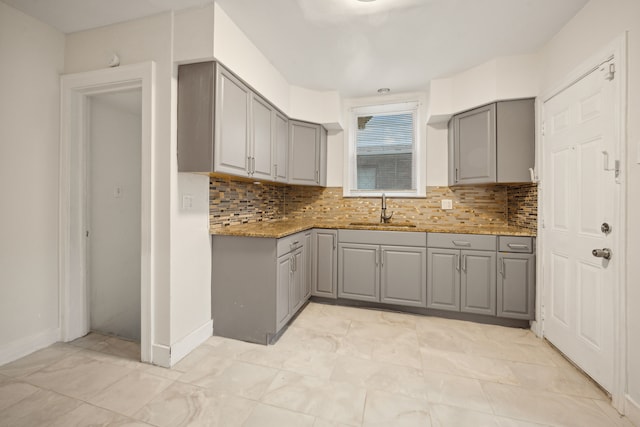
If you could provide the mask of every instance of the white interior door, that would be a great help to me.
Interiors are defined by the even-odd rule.
[[[614,372],[614,300],[617,263],[616,256],[617,231],[620,225],[615,223],[619,201],[619,191],[614,169],[617,144],[614,131],[615,81],[607,63],[599,67],[544,103],[543,169],[542,184],[544,249],[542,254],[544,263],[543,332],[547,339],[607,390],[612,391]],[[592,249],[611,248],[611,260],[593,256]],[[600,228],[607,222],[611,231],[607,233]]]

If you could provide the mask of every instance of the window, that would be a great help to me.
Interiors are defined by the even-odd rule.
[[[350,138],[350,150],[349,169],[351,180],[348,195],[378,195],[383,192],[396,195],[417,195],[416,186],[417,181],[416,160],[417,122],[418,102],[353,108]]]

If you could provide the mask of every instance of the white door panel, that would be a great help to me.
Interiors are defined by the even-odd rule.
[[[608,261],[592,256],[592,249],[613,247],[613,235],[601,232],[601,223],[611,223],[615,215],[614,209],[618,192],[613,171],[606,170],[604,151],[613,155],[613,96],[614,82],[606,79],[604,70],[598,69],[544,103],[545,134],[543,140],[543,179],[542,183],[545,250],[542,255],[544,264],[544,335],[557,347],[606,389],[611,390],[613,382],[613,285],[616,257]]]

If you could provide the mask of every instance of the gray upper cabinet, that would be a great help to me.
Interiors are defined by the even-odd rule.
[[[289,183],[293,184],[308,185],[326,185],[326,131],[321,125],[298,121],[289,120]]]
[[[311,295],[316,296],[337,299],[337,278],[338,271],[337,230],[315,229],[312,235],[312,254],[314,262],[311,264],[313,269],[312,274],[312,288]]]
[[[252,104],[251,113],[251,142],[250,146],[251,150],[249,154],[250,160],[250,173],[252,177],[268,180],[273,178],[273,146],[275,141],[274,137],[276,124],[275,117],[275,111],[269,103],[253,93],[251,99]]]
[[[217,173],[292,184],[326,186],[327,134],[322,125],[298,121],[292,121],[227,69],[215,62],[179,65],[178,81],[178,172]]]
[[[454,139],[454,168],[455,184],[467,184],[496,182],[496,131],[495,117],[496,108],[495,103],[454,116],[453,121]]]
[[[225,173],[243,176],[251,175],[253,165],[250,147],[250,133],[249,124],[252,93],[242,82],[221,66],[216,66],[216,97],[214,126],[215,130],[214,159],[214,172]]]
[[[535,115],[533,99],[523,99],[497,102],[455,115],[449,123],[449,156],[450,160],[449,185],[496,183],[530,182],[529,168],[533,168],[535,163]]]
[[[215,71],[213,62],[199,63],[179,66],[178,89],[178,124],[177,128],[178,150],[178,170],[182,172],[212,172],[214,168],[214,124],[213,120],[214,102],[214,81]]]
[[[274,129],[275,134],[273,138],[274,144],[274,152],[273,157],[274,161],[273,170],[273,176],[275,181],[284,182],[288,182],[288,169],[289,147],[289,123],[288,118],[279,112],[275,112],[274,117],[275,122]]]

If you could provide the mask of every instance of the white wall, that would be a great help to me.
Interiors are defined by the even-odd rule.
[[[108,57],[115,51],[120,57],[122,65],[151,60],[156,63],[155,112],[155,140],[152,152],[153,177],[153,246],[154,264],[152,284],[154,297],[153,306],[154,321],[152,343],[158,354],[162,351],[164,358],[158,360],[154,349],[154,362],[162,364],[175,363],[177,354],[184,355],[184,351],[176,352],[169,359],[169,349],[177,343],[185,350],[184,340],[194,331],[200,330],[211,321],[210,304],[201,303],[210,300],[210,248],[208,244],[208,233],[204,235],[202,227],[192,227],[192,217],[198,212],[202,225],[209,217],[200,210],[193,211],[186,215],[181,211],[181,192],[193,193],[195,202],[203,197],[204,191],[201,180],[199,186],[191,187],[192,182],[179,180],[177,168],[176,113],[176,65],[174,61],[174,45],[182,62],[191,62],[209,56],[211,46],[210,39],[211,7],[200,9],[206,16],[186,11],[181,12],[176,29],[172,12],[68,35],[66,41],[65,72],[70,73],[105,68]],[[186,46],[185,41],[190,35],[197,38],[192,46]],[[201,262],[194,264],[190,262],[190,256]],[[189,341],[194,346],[200,343]]]
[[[640,224],[637,220],[640,216],[640,159],[638,150],[640,143],[640,93],[640,3],[636,0],[591,0],[544,48],[540,53],[542,74],[541,87],[544,91],[556,85],[569,73],[595,53],[624,32],[628,31],[628,67],[627,155],[624,161],[628,193],[627,222],[627,265],[626,269],[627,287],[628,357],[628,396],[636,404],[630,406],[630,415],[636,424],[640,425],[640,356],[640,265],[637,261],[640,257]]]
[[[214,20],[214,6],[211,4],[201,7],[197,7],[176,11],[174,15],[173,60],[177,63],[198,62],[209,61],[213,60]]]
[[[0,192],[3,198],[0,214],[0,365],[58,340],[58,204],[59,74],[62,70],[64,57],[64,34],[0,2],[0,157]]]
[[[453,114],[498,100],[523,98],[536,96],[539,88],[539,61],[536,54],[496,58],[450,77],[432,80],[430,86],[429,123],[446,122]]]
[[[141,155],[142,122],[141,111],[134,112],[113,103],[117,99],[143,96],[139,88],[133,92],[91,96],[90,114],[89,163],[89,232],[88,275],[90,302],[90,329],[140,342],[141,322]]]
[[[288,115],[290,110],[289,84],[282,75],[267,59],[236,25],[216,2],[214,14],[215,21],[214,26],[214,54],[215,58],[244,80],[264,97],[281,110]]]

